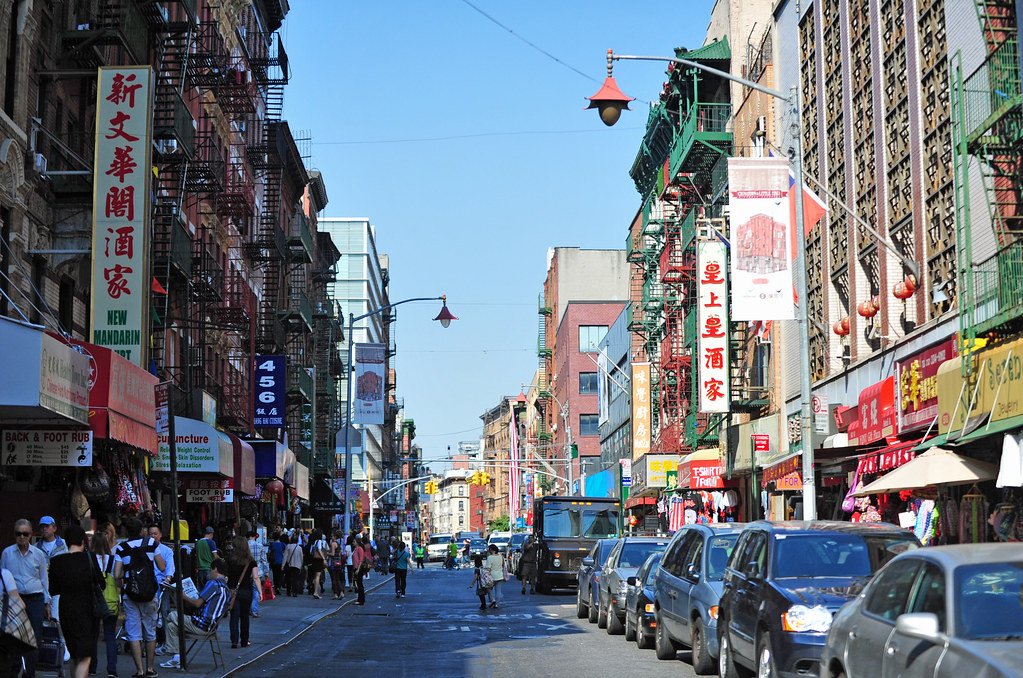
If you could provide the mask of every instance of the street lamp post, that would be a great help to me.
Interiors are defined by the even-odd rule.
[[[805,258],[806,242],[804,227],[802,147],[802,129],[798,86],[793,86],[788,94],[685,58],[652,56],[617,55],[607,50],[607,78],[602,87],[590,100],[590,108],[597,108],[602,121],[608,126],[615,125],[622,110],[628,110],[628,103],[633,100],[620,91],[612,76],[613,62],[617,60],[638,60],[668,62],[703,71],[767,94],[789,104],[794,146],[791,156],[793,167],[796,214],[797,249],[797,319],[800,329],[800,384],[802,448],[803,456],[802,472],[803,476],[803,516],[807,521],[817,518],[814,466],[812,396],[810,364],[809,319]]]
[[[351,530],[351,505],[350,501],[352,474],[352,453],[350,436],[353,429],[351,404],[353,389],[353,348],[354,344],[353,335],[355,322],[389,310],[403,304],[422,301],[442,301],[442,308],[434,320],[439,321],[442,327],[448,328],[452,320],[457,319],[446,306],[446,294],[438,297],[427,297],[411,298],[385,305],[358,316],[353,313],[349,312],[348,339],[348,348],[346,372],[347,383],[346,388],[346,414],[344,423],[345,429],[345,472],[344,495],[345,499],[344,526],[344,534],[348,535]]]

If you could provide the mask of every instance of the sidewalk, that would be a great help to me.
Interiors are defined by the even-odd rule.
[[[283,595],[260,604],[260,617],[251,619],[250,634],[250,647],[231,649],[230,644],[229,621],[226,617],[217,628],[226,667],[215,667],[208,643],[199,650],[185,672],[156,667],[161,676],[207,678],[220,678],[256,661],[264,655],[291,641],[306,630],[324,618],[355,602],[357,594],[346,592],[344,600],[336,601],[331,598],[328,587],[325,598],[317,600],[306,594],[294,599]],[[393,581],[393,576],[374,573],[366,583],[367,594]],[[127,655],[118,655],[119,675],[130,675],[133,670],[132,659]],[[157,657],[157,664],[167,660],[169,656]]]

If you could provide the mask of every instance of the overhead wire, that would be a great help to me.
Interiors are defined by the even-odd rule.
[[[19,291],[37,313],[44,319],[48,317],[53,324],[58,333],[65,337],[71,337],[70,333],[62,325],[59,319],[47,302],[44,296],[36,286],[30,273],[24,269],[23,263],[15,254],[9,243],[4,239],[0,237],[0,242],[6,249],[11,260],[13,260],[22,274],[28,282],[32,290],[41,304],[46,309],[46,313],[39,309],[28,295],[16,285],[12,279],[2,272],[0,273],[13,287]]]
[[[429,137],[390,139],[362,140],[318,141],[311,141],[312,145],[364,145],[410,143],[436,142],[478,138],[506,136],[540,135],[582,134],[587,133],[606,132],[606,129],[557,130],[529,130],[475,133]],[[623,131],[646,129],[638,127],[616,127],[612,130]]]

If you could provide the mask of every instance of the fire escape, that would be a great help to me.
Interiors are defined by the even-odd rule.
[[[538,297],[538,333],[537,348],[538,360],[537,383],[537,401],[539,415],[535,421],[535,445],[541,455],[549,461],[554,459],[552,425],[552,420],[558,416],[557,408],[553,400],[553,395],[548,376],[551,372],[552,351],[548,345],[548,336],[552,323],[552,308],[546,300],[543,292]],[[544,493],[549,493],[553,487],[552,479],[546,475],[540,475],[538,482]]]
[[[976,7],[987,50],[987,57],[968,77],[963,76],[961,55],[956,56],[951,100],[953,121],[953,151],[957,216],[958,275],[961,287],[960,332],[965,346],[971,346],[977,337],[994,333],[1000,336],[1015,336],[1023,326],[1023,226],[1023,198],[1020,194],[1023,168],[1023,91],[1021,87],[1016,5],[1013,0],[977,0]],[[980,175],[997,250],[992,257],[980,262],[974,261],[972,247],[978,235],[974,233],[970,210],[971,165]],[[963,360],[964,370],[971,370],[971,361]]]

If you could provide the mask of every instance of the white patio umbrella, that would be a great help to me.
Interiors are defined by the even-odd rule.
[[[935,447],[924,452],[913,460],[890,472],[859,490],[853,496],[866,496],[921,488],[933,485],[955,485],[968,484],[995,479],[999,471],[996,465],[961,456],[947,449]]]

